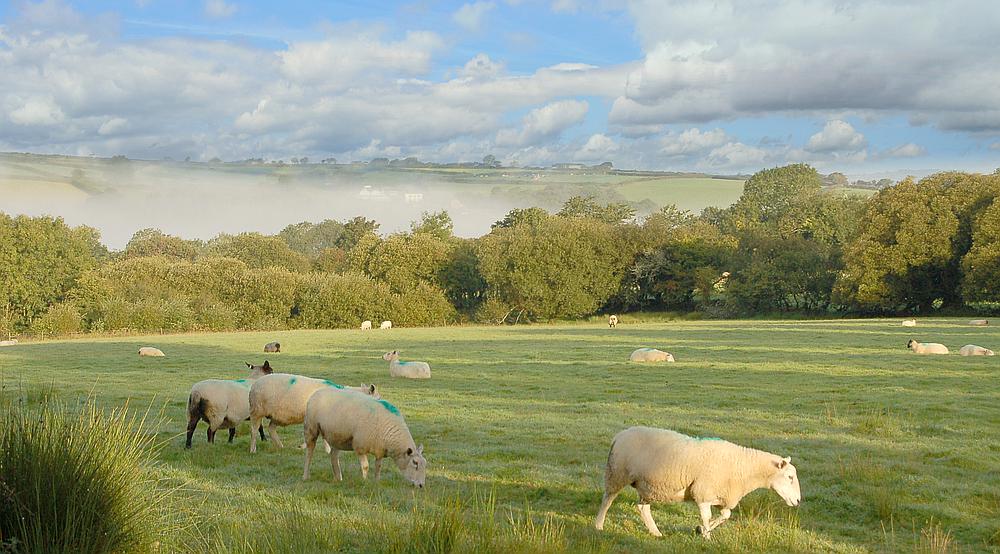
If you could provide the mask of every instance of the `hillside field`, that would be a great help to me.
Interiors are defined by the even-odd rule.
[[[1000,551],[1000,357],[964,358],[956,351],[969,342],[1000,351],[1000,329],[971,327],[959,319],[921,320],[917,328],[903,328],[892,320],[636,322],[625,315],[616,330],[599,321],[553,325],[374,330],[296,331],[97,338],[29,343],[0,349],[3,395],[36,403],[47,395],[71,403],[90,395],[104,407],[128,404],[141,412],[151,406],[149,429],[162,443],[160,472],[181,488],[175,493],[196,523],[185,537],[163,537],[169,548],[202,552],[433,551],[427,538],[441,535],[440,522],[455,520],[456,551],[481,550],[491,540],[495,551],[639,552],[664,551],[908,552]],[[183,449],[187,392],[198,379],[245,377],[244,362],[261,363],[266,358],[277,370],[331,379],[343,384],[378,383],[384,398],[401,409],[418,444],[424,444],[429,467],[426,489],[414,490],[388,462],[381,483],[362,482],[354,454],[341,453],[345,481],[333,482],[327,457],[317,453],[309,482],[301,482],[303,451],[293,445],[279,451],[268,441],[256,455],[249,455],[246,423],[231,446],[221,432],[213,446],[205,443],[205,424],[200,424],[191,450]],[[718,437],[792,458],[802,483],[803,504],[790,509],[770,490],[751,493],[708,543],[692,533],[698,519],[694,504],[652,506],[664,538],[648,536],[635,509],[636,493],[628,488],[613,505],[603,534],[591,527],[602,493],[603,468],[613,434],[630,425],[665,427],[696,436]],[[429,361],[434,375],[429,381],[390,380],[382,352],[399,348],[404,359]],[[675,364],[644,365],[627,362],[630,351],[647,345],[673,352]],[[951,356],[916,356],[904,348],[910,338],[947,344]],[[165,350],[167,358],[138,358],[136,350],[148,344]],[[301,444],[300,426],[281,429],[287,445]],[[283,353],[263,355],[262,345],[280,340]]]

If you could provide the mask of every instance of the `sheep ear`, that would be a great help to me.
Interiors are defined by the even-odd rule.
[[[419,445],[417,449],[417,453],[422,455],[423,449],[423,444]]]
[[[774,464],[778,469],[784,469],[789,462],[790,458],[782,458],[782,459],[775,461]]]
[[[376,387],[375,384],[370,384],[369,386],[368,384],[369,390],[371,395],[374,395],[376,391]]]
[[[250,363],[246,362],[245,363],[248,368],[252,368],[253,367]]]
[[[263,365],[263,368],[266,369],[271,369],[271,366],[270,366],[268,361],[265,361]]]

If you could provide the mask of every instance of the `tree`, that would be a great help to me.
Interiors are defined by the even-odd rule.
[[[174,236],[165,234],[158,229],[147,228],[136,231],[126,246],[123,254],[126,258],[152,256],[160,255],[193,261],[198,255],[203,246],[200,240],[187,240]]]
[[[344,224],[334,220],[327,219],[319,223],[303,222],[286,226],[278,235],[294,251],[314,259],[325,249],[336,247],[344,231]]]
[[[623,203],[611,203],[601,206],[593,196],[573,196],[564,203],[563,208],[556,214],[561,217],[572,218],[589,218],[611,224],[619,224],[635,219],[635,210]]]
[[[365,235],[373,235],[378,232],[379,224],[374,220],[369,220],[361,216],[357,216],[343,224],[343,229],[340,236],[335,243],[336,246],[346,251],[352,250]]]
[[[419,233],[407,234],[397,233],[383,239],[373,234],[365,235],[350,253],[349,262],[351,270],[387,284],[393,292],[399,293],[412,289],[421,283],[439,286],[438,278],[441,270],[448,261],[452,247],[451,241],[443,240],[431,233]]]
[[[494,223],[491,227],[493,229],[512,228],[520,225],[532,226],[540,224],[550,216],[548,212],[543,209],[535,207],[520,209],[519,208],[511,210],[503,219]]]
[[[763,170],[752,175],[745,184],[743,194],[730,210],[729,222],[737,231],[775,222],[804,197],[818,193],[822,187],[822,179],[813,167],[804,164],[795,164],[787,166]]]
[[[484,157],[482,162],[484,166],[488,167],[493,168],[499,167],[500,165],[495,156],[491,154],[484,156]]]
[[[487,290],[486,282],[480,270],[480,262],[476,248],[476,241],[458,239],[445,264],[439,270],[438,280],[449,300],[455,308],[469,314],[475,311],[484,298]]]
[[[438,212],[423,212],[419,223],[415,222],[411,222],[411,229],[413,233],[425,233],[430,234],[441,240],[445,240],[452,237],[453,229],[453,222],[447,211],[443,210]]]
[[[259,269],[276,266],[285,268],[294,272],[304,272],[309,270],[310,262],[306,257],[290,249],[284,241],[277,237],[260,235],[260,233],[243,233],[236,235],[221,234],[208,242],[206,250],[210,255],[234,258],[242,261],[250,267]]]

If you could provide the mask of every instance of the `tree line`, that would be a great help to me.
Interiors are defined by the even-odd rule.
[[[469,321],[502,324],[635,311],[697,311],[712,317],[741,317],[781,312],[866,315],[931,313],[937,310],[999,311],[1000,295],[1000,174],[940,173],[918,180],[905,179],[867,198],[824,190],[822,177],[810,166],[799,164],[760,171],[749,178],[737,203],[727,208],[709,208],[697,215],[668,206],[640,220],[630,206],[582,196],[570,198],[556,214],[539,208],[513,209],[484,236],[472,239],[456,238],[447,212],[427,213],[407,231],[380,237],[377,222],[365,218],[290,225],[272,237],[258,233],[222,234],[206,242],[169,235],[155,229],[138,230],[122,251],[108,251],[92,227],[70,227],[57,217],[0,216],[0,333],[48,336],[79,332],[135,332],[352,327],[364,320],[390,319],[403,326],[427,326]]]

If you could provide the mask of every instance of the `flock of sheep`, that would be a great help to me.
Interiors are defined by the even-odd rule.
[[[243,379],[209,379],[194,384],[189,395],[186,447],[190,448],[193,434],[200,420],[208,423],[207,439],[211,444],[218,429],[229,429],[229,442],[233,442],[238,424],[250,420],[250,453],[256,452],[257,439],[272,440],[278,448],[284,446],[276,430],[280,426],[303,424],[305,456],[302,480],[307,480],[316,442],[322,440],[330,457],[335,479],[343,480],[338,456],[341,450],[353,451],[358,457],[363,478],[368,479],[368,455],[374,456],[374,479],[379,480],[382,459],[391,458],[405,478],[417,487],[424,487],[427,465],[422,446],[416,444],[399,409],[382,398],[374,383],[349,388],[326,379],[274,372],[266,360],[263,365],[246,364],[250,373]],[[722,439],[691,437],[669,430],[634,426],[618,433],[612,441],[605,468],[604,493],[594,525],[601,531],[611,504],[625,487],[634,487],[639,495],[638,512],[648,531],[655,536],[662,536],[651,516],[650,503],[693,501],[699,508],[701,523],[696,530],[707,539],[712,531],[727,520],[743,496],[763,487],[774,490],[789,506],[796,506],[802,501],[797,472],[790,458],[733,444]],[[392,377],[426,379],[432,376],[427,362],[400,362],[398,350],[383,355]],[[674,362],[672,354],[651,348],[639,348],[629,356],[632,362]],[[941,344],[910,341],[907,346],[918,354],[948,354],[948,349]],[[994,355],[991,350],[968,344],[960,350],[963,355]],[[150,346],[139,350],[141,356],[164,356],[163,352]],[[275,341],[264,346],[265,353],[280,353],[281,345]],[[609,316],[609,328],[618,326],[618,316]],[[988,325],[987,320],[973,320],[971,325]],[[370,320],[362,323],[362,330],[372,329]],[[915,319],[902,322],[903,326],[916,326]],[[385,321],[380,328],[391,329],[391,322]],[[261,422],[269,420],[267,436]],[[712,507],[719,507],[719,516],[714,518]]]

